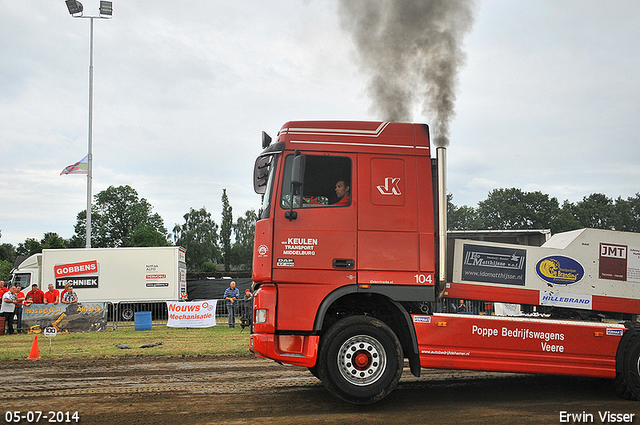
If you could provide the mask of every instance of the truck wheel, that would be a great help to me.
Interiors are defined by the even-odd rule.
[[[315,377],[319,379],[320,379],[318,371],[318,369],[317,364],[316,366],[310,367],[308,367],[309,372]]]
[[[618,395],[626,399],[640,401],[640,333],[636,330],[629,340],[619,349],[625,350],[622,357],[621,371],[617,376],[615,382],[615,388]],[[631,332],[634,330],[629,330],[626,332]]]
[[[380,320],[366,316],[352,316],[338,322],[324,335],[318,357],[318,371],[321,381],[332,394],[341,399],[354,404],[366,404],[375,402],[385,397],[395,388],[402,374],[404,356],[400,342],[392,330]]]

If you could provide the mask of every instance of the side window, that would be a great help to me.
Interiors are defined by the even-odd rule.
[[[305,169],[303,186],[291,196],[291,170],[293,155],[287,155],[285,162],[285,166],[281,200],[281,208],[290,209],[291,198],[293,197],[293,207],[298,208],[302,207],[307,208],[331,206],[347,206],[351,204],[351,186],[352,166],[350,158],[337,156],[324,156],[307,155]]]

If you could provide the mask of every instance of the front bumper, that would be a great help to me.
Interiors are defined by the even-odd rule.
[[[250,335],[250,349],[256,356],[271,359],[283,363],[306,367],[311,367],[315,366],[318,352],[319,336],[285,335],[259,333]]]

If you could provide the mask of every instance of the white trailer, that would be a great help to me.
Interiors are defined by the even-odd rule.
[[[49,283],[54,283],[56,289],[62,291],[67,283],[71,283],[81,302],[98,302],[125,303],[130,306],[137,302],[170,301],[186,299],[186,264],[185,249],[180,247],[135,247],[129,248],[46,249],[41,253],[30,256],[12,271],[12,282],[18,283],[24,288],[30,288],[35,282],[45,292]],[[133,307],[120,310],[123,319],[133,318]]]
[[[616,314],[640,315],[640,234],[594,229],[581,229],[554,235],[540,247],[526,246],[466,240],[456,240],[453,264],[453,279],[447,286],[445,293],[446,297],[484,300],[549,307],[559,307],[581,312],[580,316],[589,317],[591,312],[599,317],[617,318]]]

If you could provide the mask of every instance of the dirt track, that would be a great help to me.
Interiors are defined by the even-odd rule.
[[[377,404],[366,406],[353,406],[337,400],[304,368],[277,365],[273,362],[248,356],[231,357],[141,357],[24,361],[7,361],[2,364],[0,376],[0,401],[4,420],[6,411],[41,411],[47,416],[49,410],[78,412],[82,424],[171,424],[270,423],[287,424],[310,423],[342,424],[411,423],[462,424],[468,423],[497,424],[561,424],[560,412],[593,414],[593,423],[601,423],[598,412],[635,414],[632,423],[640,424],[640,403],[623,400],[617,397],[607,380],[451,371],[423,370],[423,376],[417,380],[406,368],[400,384],[390,396]],[[49,423],[42,418],[39,423]]]

